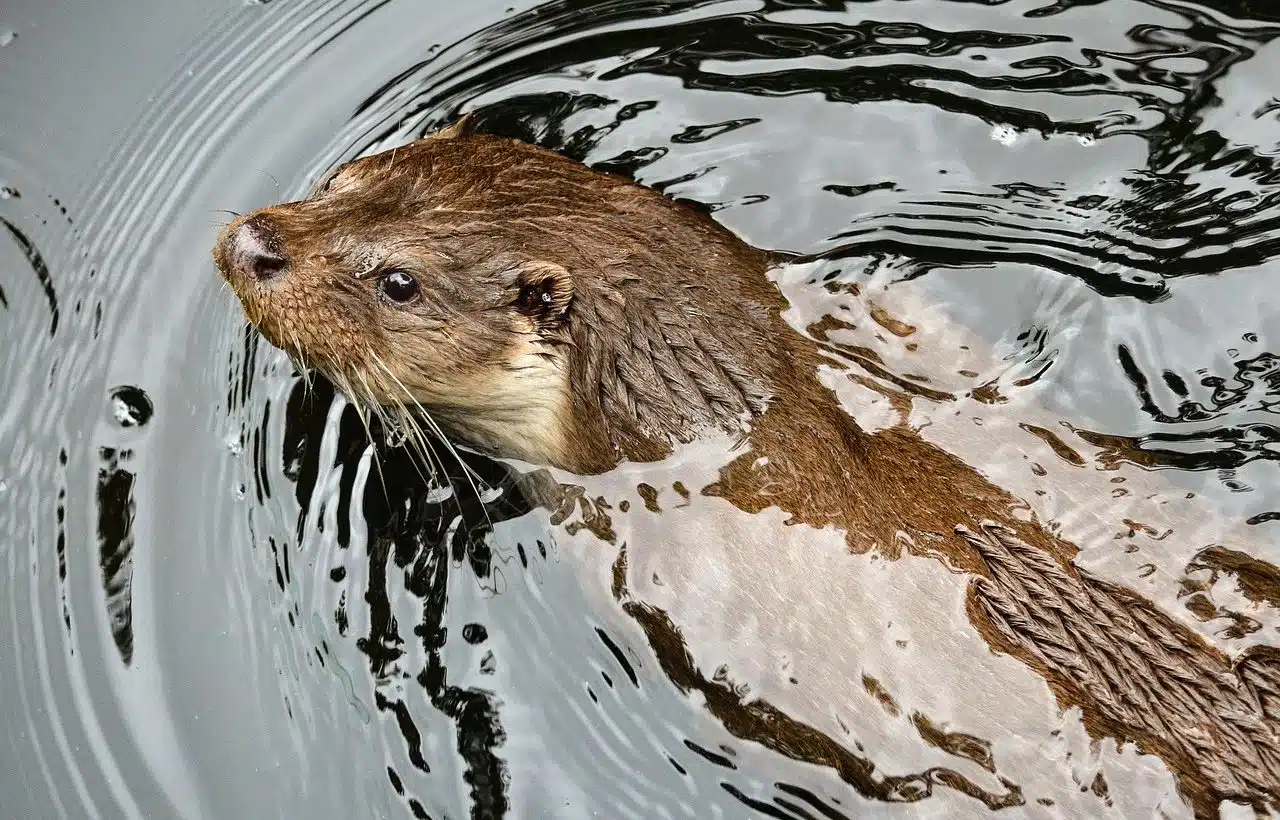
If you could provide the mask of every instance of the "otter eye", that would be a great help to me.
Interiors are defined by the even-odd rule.
[[[403,270],[392,270],[385,273],[380,277],[378,286],[383,295],[392,302],[399,304],[406,304],[411,302],[420,294],[420,286],[417,280]]]

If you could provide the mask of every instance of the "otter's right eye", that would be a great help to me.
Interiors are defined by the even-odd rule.
[[[420,286],[417,280],[403,270],[392,270],[385,273],[380,277],[378,286],[383,295],[389,300],[398,304],[408,304],[415,300],[420,292]]]

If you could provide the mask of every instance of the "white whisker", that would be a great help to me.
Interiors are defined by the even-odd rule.
[[[312,375],[302,359],[301,354],[302,346],[295,332],[291,330],[290,335],[291,335],[294,348],[292,351],[286,351],[295,367],[299,372],[304,384],[304,390],[309,394],[312,390]]]
[[[438,464],[439,472],[443,472],[443,465],[438,456],[433,449],[430,456],[419,442],[414,442],[419,456],[425,461],[434,478]],[[385,429],[392,428],[392,421],[388,417],[386,411],[380,403],[371,400],[370,404]],[[416,461],[411,460],[415,471],[424,484],[430,485],[433,480],[423,473]],[[372,396],[365,374],[361,373],[359,377],[366,394]],[[402,423],[397,417],[394,426],[404,432]]]
[[[330,374],[329,378],[343,394],[356,412],[373,452],[372,457],[378,471],[379,479],[384,491],[384,498],[390,503],[389,491],[383,466],[378,454],[367,415],[367,409],[361,402],[359,397],[345,377],[337,374]],[[370,402],[372,406],[376,407],[376,403]]]
[[[487,506],[475,480],[481,478],[462,458],[448,438],[426,409],[378,356],[374,355],[373,359],[421,413],[424,419],[438,438],[463,469],[463,473],[481,506],[487,520],[492,530],[492,521],[488,514]]]
[[[412,416],[405,408],[396,405],[395,410],[396,425],[405,436],[413,451],[420,457],[427,462],[433,477],[443,478],[444,483],[452,490],[452,480],[445,468],[443,462],[428,438]],[[424,483],[427,478],[423,476]]]

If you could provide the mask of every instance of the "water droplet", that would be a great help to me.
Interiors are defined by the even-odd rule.
[[[242,437],[239,431],[234,431],[227,434],[224,439],[224,443],[227,449],[232,455],[237,457],[243,454],[244,449],[244,445]]]
[[[140,427],[145,425],[150,419],[154,411],[153,405],[146,393],[137,387],[125,385],[114,388],[111,392],[112,414],[114,419],[121,427]]]
[[[4,47],[9,45],[16,40],[18,36],[16,32],[12,30],[2,30],[0,33],[0,47]]]
[[[8,491],[9,487],[8,481],[4,479],[0,479],[0,493],[4,493]]]
[[[1097,141],[1093,135],[1085,134],[1081,134],[1077,136],[1078,142],[1083,146],[1093,146]]]
[[[1017,141],[1018,133],[1012,126],[1005,124],[994,126],[991,133],[991,138],[996,141],[1006,146],[1011,146]]]
[[[452,486],[446,486],[442,487],[435,487],[428,492],[425,498],[425,502],[429,504],[440,504],[453,496],[454,492]]]
[[[393,448],[403,446],[408,440],[408,433],[398,424],[393,423],[384,425],[383,431],[385,446]]]
[[[246,488],[244,484],[240,483],[234,488],[234,495],[237,501],[244,501],[246,497]]]

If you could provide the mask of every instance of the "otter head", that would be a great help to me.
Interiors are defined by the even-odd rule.
[[[767,380],[760,371],[777,316],[777,294],[763,277],[764,257],[704,216],[617,176],[597,172],[544,149],[496,137],[467,133],[464,125],[342,166],[305,199],[254,211],[228,224],[213,252],[216,265],[239,297],[250,321],[272,343],[318,369],[356,403],[426,412],[445,434],[494,453],[583,472],[607,469],[623,458],[655,459],[708,423],[730,428],[763,407]]]

